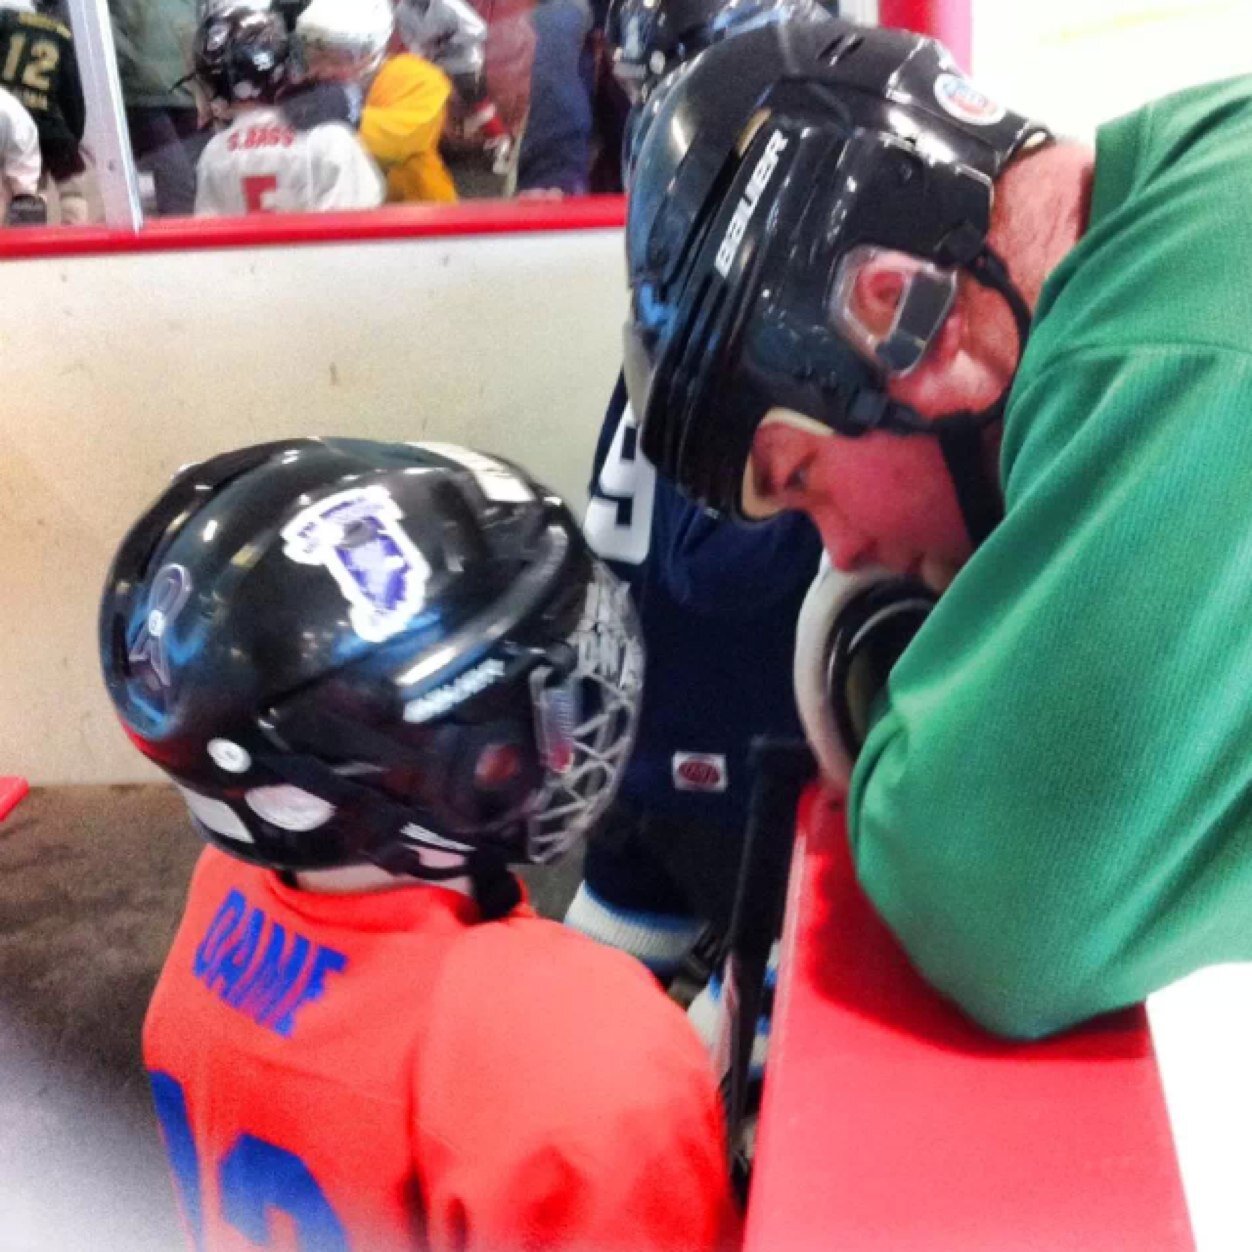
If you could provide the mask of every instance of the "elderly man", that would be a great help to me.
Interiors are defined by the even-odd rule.
[[[1205,964],[1252,958],[1252,677],[1250,545],[1252,338],[1244,288],[1252,260],[1252,79],[1232,80],[1161,100],[1100,130],[1094,153],[1002,108],[962,77],[940,46],[907,33],[831,24],[760,31],[711,50],[666,95],[639,159],[627,232],[633,299],[626,372],[647,455],[691,494],[741,518],[803,508],[818,524],[834,564],[848,570],[876,564],[947,590],[879,691],[847,800],[853,848],[862,883],[925,976],[992,1030],[1035,1038],[1138,999]]]

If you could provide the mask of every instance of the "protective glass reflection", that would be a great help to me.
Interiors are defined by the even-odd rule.
[[[957,287],[956,271],[942,268],[906,253],[864,245],[850,250],[840,262],[827,306],[831,326],[868,362],[890,376],[904,376],[917,367],[941,328],[955,298]]]

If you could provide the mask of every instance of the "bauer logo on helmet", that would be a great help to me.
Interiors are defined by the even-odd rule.
[[[772,178],[779,162],[780,155],[789,142],[780,130],[771,134],[764,152],[757,162],[744,193],[736,208],[719,247],[715,261],[715,268],[723,278],[727,277],[736,257],[748,225],[753,217],[762,194]]]

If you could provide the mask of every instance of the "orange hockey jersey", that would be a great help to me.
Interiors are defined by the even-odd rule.
[[[210,848],[197,865],[185,914],[150,1007],[144,1030],[145,1059],[184,1217],[197,1252],[266,1248],[388,1252],[392,1249],[597,1252],[726,1248],[738,1228],[725,1174],[720,1109],[707,1057],[683,1015],[633,961],[520,908],[503,921],[482,923],[470,898],[431,884],[348,896],[305,892]]]

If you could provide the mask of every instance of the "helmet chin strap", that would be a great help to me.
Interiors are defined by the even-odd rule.
[[[1001,421],[1012,385],[1012,381],[991,406],[979,412],[961,412],[933,422],[932,429],[939,442],[972,547],[977,550],[1004,517],[1003,496],[997,474],[987,466],[984,432],[994,423]],[[977,282],[1001,295],[1013,315],[1018,341],[1018,361],[1024,351],[1032,318],[1031,311],[1011,278],[1003,261],[987,246],[966,267]]]
[[[413,821],[412,811],[373,788],[367,788],[336,772],[317,758],[305,755],[263,759],[288,782],[318,795],[339,807],[352,807],[353,821],[368,837],[363,842],[371,848],[367,859],[388,872],[437,883],[469,876],[473,897],[484,921],[496,920],[509,914],[522,900],[522,890],[502,851],[491,847],[476,847],[442,865],[434,865],[423,859],[421,848],[396,839],[395,834]]]

